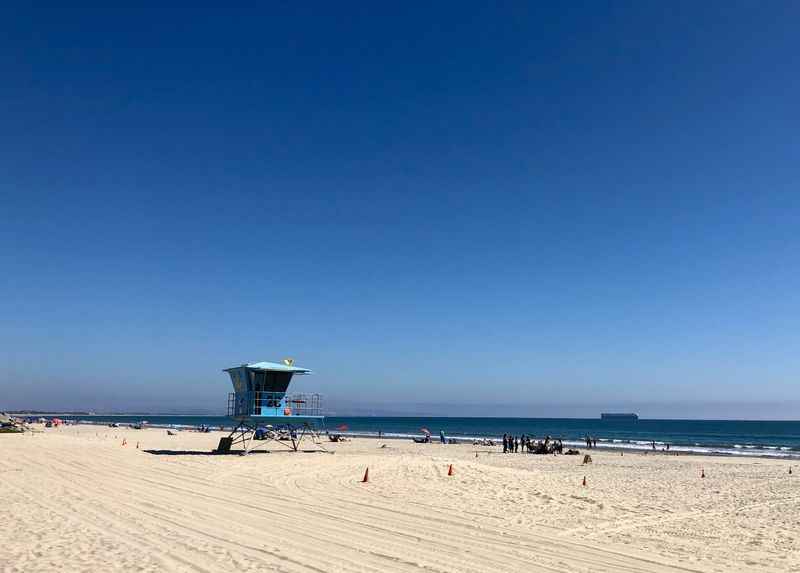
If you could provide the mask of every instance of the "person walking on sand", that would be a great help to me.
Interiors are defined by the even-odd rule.
[[[503,453],[507,453],[508,449],[508,438],[507,434],[504,434],[503,437]]]

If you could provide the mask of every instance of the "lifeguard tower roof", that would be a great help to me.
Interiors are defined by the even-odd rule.
[[[260,362],[245,364],[225,369],[223,370],[228,373],[232,370],[242,368],[247,368],[251,370],[278,372],[289,372],[295,374],[308,374],[312,372],[310,370],[292,365],[263,361],[265,362]]]

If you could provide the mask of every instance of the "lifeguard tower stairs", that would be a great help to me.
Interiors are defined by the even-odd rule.
[[[234,391],[228,395],[227,415],[234,420],[233,430],[227,438],[222,438],[218,447],[218,452],[227,452],[241,444],[244,454],[259,448],[275,445],[294,451],[325,451],[319,433],[324,430],[324,418],[322,412],[320,395],[315,393],[287,393],[293,375],[308,375],[310,370],[294,366],[293,361],[287,358],[283,363],[261,362],[242,365],[222,370],[230,375]]]

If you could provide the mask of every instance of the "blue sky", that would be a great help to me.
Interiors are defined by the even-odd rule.
[[[487,407],[487,413],[543,413],[543,403],[568,416],[596,407],[648,404],[652,415],[675,416],[709,403],[708,416],[768,414],[793,417],[800,402],[800,192],[800,38],[796,32],[800,8],[793,2],[639,2],[363,4],[242,3],[234,7],[179,3],[4,3],[0,10],[0,407],[222,408],[229,385],[220,369],[240,362],[291,357],[316,372],[297,387],[322,390],[336,404],[403,407],[405,401]]]

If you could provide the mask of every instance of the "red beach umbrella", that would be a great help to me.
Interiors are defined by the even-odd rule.
[[[425,434],[429,435],[431,434],[430,430],[425,427],[421,427],[423,428],[420,428],[420,431]]]

